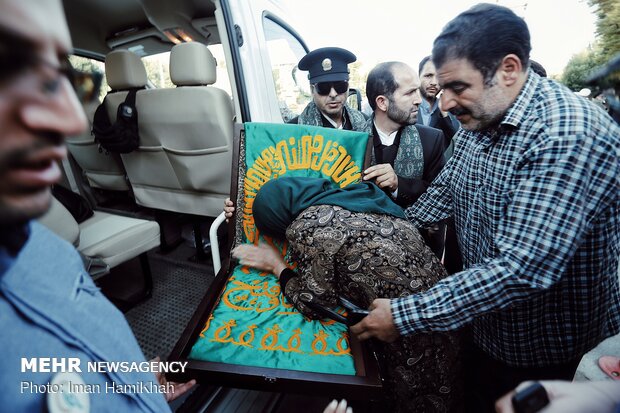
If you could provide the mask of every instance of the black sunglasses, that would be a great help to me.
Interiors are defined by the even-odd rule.
[[[318,94],[324,96],[330,93],[332,88],[337,92],[335,93],[341,94],[347,92],[349,88],[349,85],[347,81],[337,81],[335,82],[325,82],[315,83],[313,86]]]

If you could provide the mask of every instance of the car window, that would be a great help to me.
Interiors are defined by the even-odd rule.
[[[141,57],[146,70],[148,80],[151,86],[157,88],[170,88],[175,86],[170,80],[169,63],[170,52]]]
[[[147,77],[152,87],[159,88],[170,88],[175,87],[170,78],[169,66],[170,56],[170,52],[166,52],[159,54],[148,56],[142,58],[147,72]],[[216,60],[217,64],[216,69],[216,82],[212,85],[224,90],[232,96],[230,83],[226,66],[223,49],[221,44],[207,46]]]
[[[93,59],[75,55],[68,56],[70,62],[75,71],[77,89],[76,92],[81,102],[85,103],[97,99],[100,103],[107,93],[109,89],[106,79],[104,75],[105,71],[105,66],[103,62]]]
[[[300,41],[290,32],[286,28],[266,16],[263,20],[263,24],[268,52],[272,68],[272,74],[282,118],[286,122],[300,114],[311,98],[310,87],[304,72],[299,71],[296,64],[307,52]]]

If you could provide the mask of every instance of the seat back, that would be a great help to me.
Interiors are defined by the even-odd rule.
[[[95,112],[100,103],[97,98],[89,102],[85,102],[83,107],[89,122],[89,128],[80,135],[67,137],[66,142],[69,151],[81,169],[88,183],[92,187],[106,190],[125,191],[130,190],[126,177],[126,173],[121,160],[118,154],[108,152],[100,149],[91,132]]]
[[[147,83],[147,77],[146,70],[139,56],[132,52],[125,50],[111,51],[106,57],[105,62],[105,69],[107,82],[112,90],[105,98],[105,107],[111,123],[115,123],[116,119],[118,106],[123,103],[130,89],[144,88]],[[132,182],[126,170],[126,166],[118,154],[102,150],[102,153],[118,161],[124,172],[123,176],[125,181]]]
[[[153,89],[141,91],[137,94],[138,123],[141,143],[138,150],[121,156],[127,170],[137,203],[148,207],[204,216],[216,216],[220,213],[224,200],[229,195],[232,158],[233,124],[233,111],[230,97],[225,91],[211,86],[216,80],[215,60],[206,46],[199,43],[187,43],[174,46],[170,57],[170,76],[176,88]]]
[[[160,229],[157,222],[99,211],[95,211],[91,217],[78,224],[70,212],[56,197],[52,197],[52,201],[49,210],[38,219],[40,223],[46,226],[60,237],[73,244],[79,252],[88,257],[99,258],[111,268],[136,257],[160,245]]]
[[[105,105],[109,118],[112,125],[116,120],[118,106],[125,101],[129,89],[135,89],[144,88],[147,83],[147,77],[146,70],[143,63],[138,55],[132,52],[125,50],[117,50],[111,52],[106,56],[105,63],[106,79],[112,91],[107,94],[105,100]],[[143,89],[140,93],[144,92]]]
[[[38,219],[40,223],[44,225],[57,235],[75,246],[76,248],[79,247],[80,235],[80,230],[79,225],[75,219],[64,205],[53,196],[50,207],[46,213]]]

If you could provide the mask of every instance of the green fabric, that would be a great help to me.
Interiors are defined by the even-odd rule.
[[[332,321],[307,320],[282,295],[276,277],[271,274],[261,273],[248,267],[236,266],[216,308],[207,322],[188,358],[241,365],[335,374],[354,375],[355,371],[348,344],[348,339],[346,326]]]
[[[325,128],[308,125],[254,123],[245,123],[246,147],[246,175],[244,183],[244,196],[242,209],[242,222],[244,241],[256,242],[258,237],[252,212],[252,206],[258,190],[269,180],[285,176],[326,178],[336,186],[344,187],[350,184],[360,182],[368,137],[368,133]]]
[[[402,208],[397,205],[380,189],[373,183],[367,182],[352,184],[344,188],[336,188],[332,186],[329,180],[320,178],[298,177],[284,177],[267,182],[261,189],[256,196],[253,206],[253,213],[256,225],[261,233],[284,240],[286,229],[302,211],[313,205],[332,205],[339,206],[354,212],[367,212],[390,215],[401,218],[405,218]]]
[[[346,375],[356,375],[349,347],[346,326],[332,321],[310,320],[303,317],[283,296],[276,276],[242,266],[236,266],[215,307],[190,353],[189,358],[231,364]],[[254,224],[252,205],[259,189],[270,179],[289,176],[327,178],[335,187],[343,187],[360,181],[368,137],[366,133],[340,130],[304,125],[245,123],[245,149],[239,153],[244,154],[245,176],[237,207],[241,214],[242,243],[275,242],[259,235]],[[286,244],[275,243],[285,256]]]

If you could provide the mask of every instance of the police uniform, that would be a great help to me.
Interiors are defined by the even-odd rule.
[[[308,77],[311,84],[330,82],[349,81],[349,75],[348,64],[356,61],[356,56],[348,50],[336,47],[325,47],[310,52],[299,61],[298,68],[309,72]],[[288,123],[321,126],[332,128],[336,127],[320,112],[314,101],[311,101],[300,115],[290,120]],[[366,118],[361,112],[351,108],[344,104],[343,115],[343,129],[361,131],[366,123]]]

